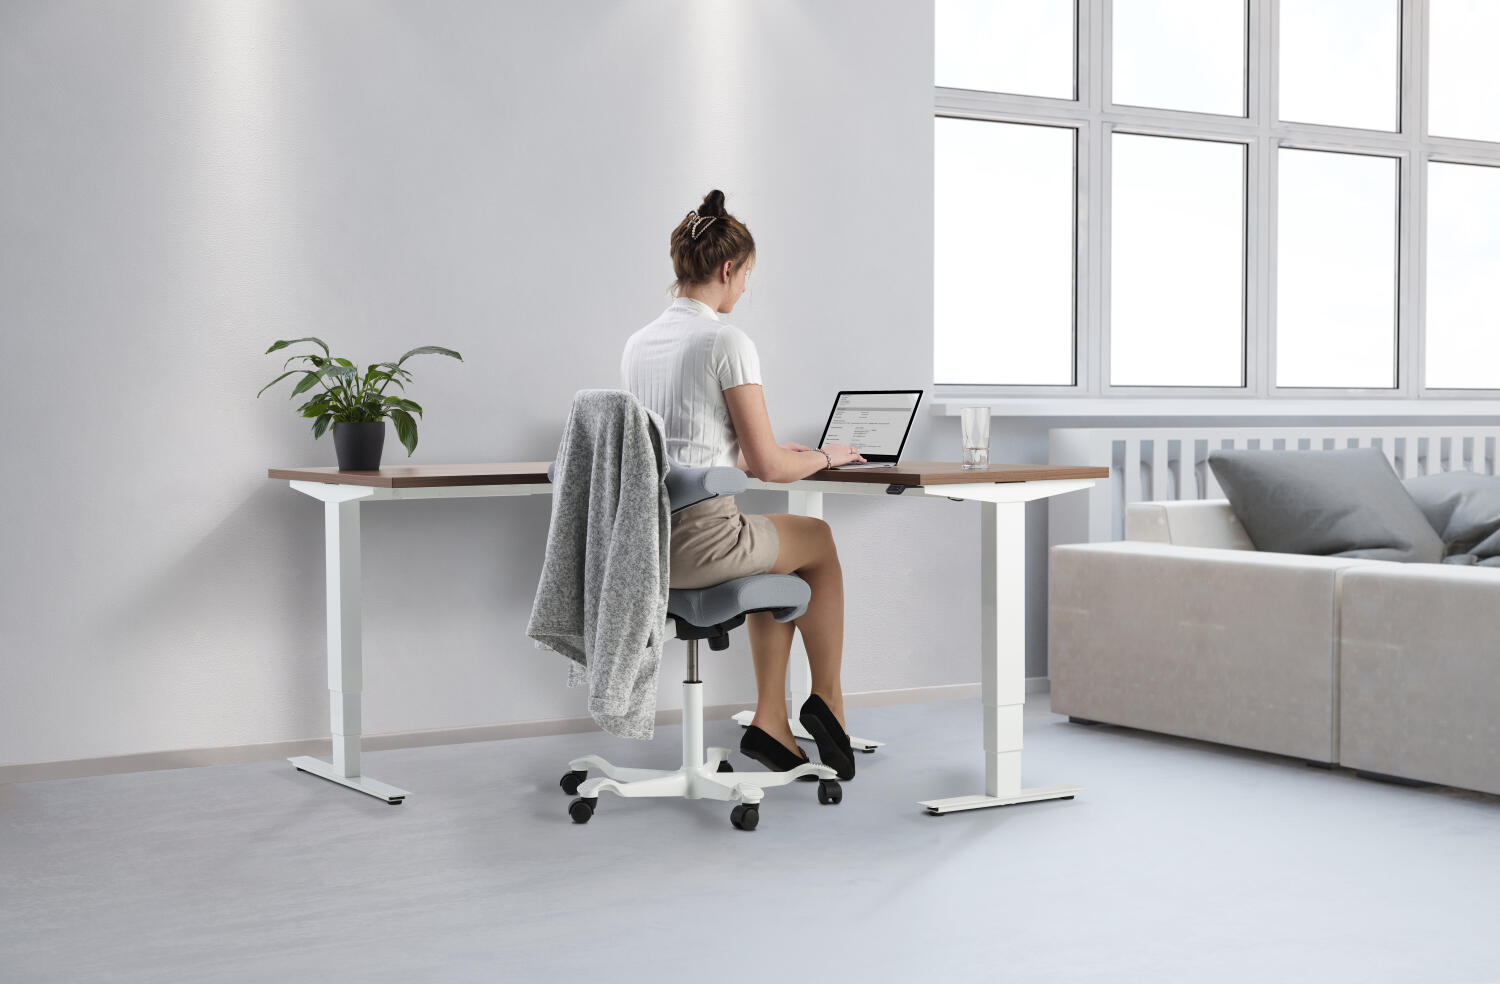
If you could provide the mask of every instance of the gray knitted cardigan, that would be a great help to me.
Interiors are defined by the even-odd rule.
[[[669,577],[670,505],[665,483],[666,463],[663,420],[628,392],[619,390],[584,390],[576,394],[556,457],[551,518],[540,581],[525,634],[574,661],[569,683],[589,682],[589,712],[599,727],[616,736],[649,740],[654,730],[658,673],[666,619]]]

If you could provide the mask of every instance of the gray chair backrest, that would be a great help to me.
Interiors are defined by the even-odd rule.
[[[671,512],[675,513],[692,505],[723,495],[730,495],[745,491],[747,484],[747,475],[739,469],[725,466],[713,466],[694,468],[670,464],[666,480]],[[548,482],[554,482],[556,461],[550,463],[547,472]]]
[[[669,496],[670,510],[674,513],[693,505],[723,495],[730,495],[745,491],[748,477],[739,469],[726,466],[688,467],[670,463],[665,479]],[[549,483],[554,481],[556,461],[548,465],[547,476]]]
[[[747,475],[735,467],[713,466],[693,468],[672,464],[669,469],[665,479],[669,495],[671,511],[675,513],[692,505],[723,495],[730,495],[745,491],[747,484]]]

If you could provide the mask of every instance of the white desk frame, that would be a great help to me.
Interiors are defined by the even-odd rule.
[[[909,487],[902,494],[979,501],[981,624],[980,663],[985,779],[984,793],[920,802],[931,815],[1044,800],[1072,798],[1082,787],[1069,785],[1024,788],[1020,782],[1025,686],[1025,502],[1092,488],[1095,478],[1000,483],[962,483]],[[452,486],[391,489],[291,479],[289,486],[324,503],[327,598],[327,650],[332,762],[304,755],[288,759],[297,768],[394,804],[402,803],[408,792],[363,775],[360,760],[362,686],[360,505],[365,502],[404,499],[507,496],[551,494],[551,484]],[[787,492],[789,513],[821,517],[823,493],[887,495],[885,484],[813,481],[771,485],[751,478],[748,488]],[[811,678],[801,640],[797,635],[789,678],[789,705],[795,730],[804,737],[794,714],[810,692]],[[870,751],[883,743],[869,739],[851,739],[857,747]],[[745,724],[748,711],[734,717]]]

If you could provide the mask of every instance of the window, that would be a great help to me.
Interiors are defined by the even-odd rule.
[[[1433,161],[1429,167],[1428,187],[1426,385],[1432,388],[1500,389],[1500,226],[1500,167],[1485,167]]]
[[[948,87],[1069,99],[1075,99],[1075,0],[936,0],[936,49],[937,85]]]
[[[1110,294],[1110,383],[1115,386],[1243,386],[1243,291],[1244,145],[1118,133],[1112,139],[1111,287]]]
[[[1276,384],[1285,387],[1395,388],[1398,222],[1398,160],[1385,157],[1284,149],[1278,155]]]
[[[1277,399],[1344,401],[1332,413],[1359,412],[1352,401],[1441,400],[1496,398],[1500,389],[1500,260],[1500,79],[1489,52],[1500,33],[1499,0],[936,0],[934,381],[954,399],[1057,396],[1060,416],[1071,398],[1240,398],[1214,410],[1274,413]]]
[[[1493,67],[1493,50],[1496,38],[1500,36],[1500,4],[1492,0],[1428,0],[1430,8],[1428,65],[1430,73],[1428,131],[1431,135],[1475,140],[1500,141],[1500,84]]]
[[[1113,7],[1113,102],[1118,105],[1142,106],[1239,116],[1246,113],[1246,5],[1245,0],[1115,0]]]
[[[1281,120],[1388,131],[1399,129],[1400,0],[1279,0],[1279,116]]]
[[[935,187],[935,380],[948,383],[1072,385],[1074,381],[1074,130],[1065,128],[938,118],[936,122],[937,168]]]

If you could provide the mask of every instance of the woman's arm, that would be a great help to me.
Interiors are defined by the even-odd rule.
[[[807,446],[794,442],[780,442],[778,446],[793,451],[805,451],[814,450]],[[737,461],[736,466],[740,471],[748,472],[748,465],[745,458],[743,449],[742,448],[737,451]]]
[[[785,483],[804,478],[828,466],[822,452],[810,450],[796,451],[778,445],[775,440],[764,401],[763,390],[759,384],[744,384],[723,390],[724,395],[741,451],[742,470],[766,482]],[[854,449],[846,445],[830,444],[824,449],[834,465],[865,460]]]

